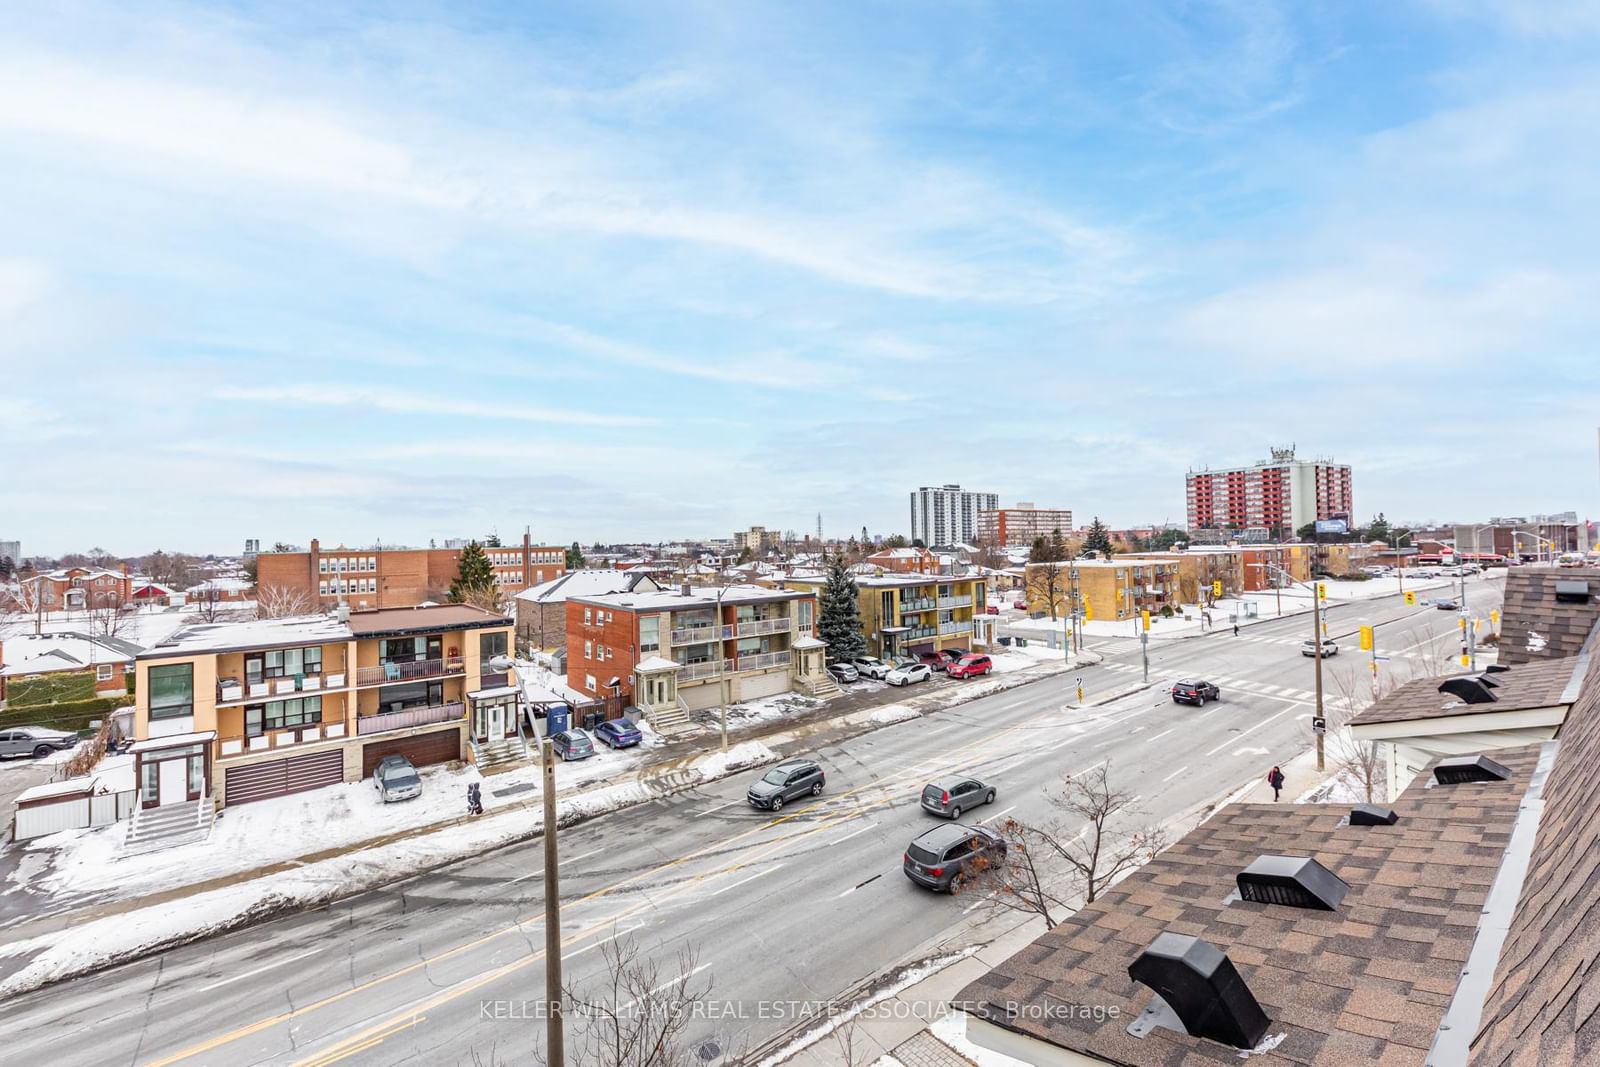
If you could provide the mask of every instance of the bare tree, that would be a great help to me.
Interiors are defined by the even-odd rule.
[[[1148,862],[1166,846],[1166,832],[1160,825],[1143,822],[1143,812],[1135,807],[1138,797],[1112,786],[1109,762],[1078,775],[1065,775],[1061,788],[1045,793],[1059,814],[1037,824],[1009,818],[996,828],[1006,844],[1005,859],[993,862],[981,859],[969,865],[970,874],[958,891],[984,893],[996,908],[1040,915],[1049,929],[1081,903],[1091,903],[1117,879]]]
[[[623,935],[601,945],[605,973],[584,990],[572,985],[565,986],[563,1016],[566,1027],[566,1062],[577,1067],[592,1064],[608,1067],[689,1067],[702,1061],[696,1050],[687,1047],[686,1032],[691,1024],[709,1014],[698,1007],[710,999],[712,981],[697,982],[694,977],[700,969],[697,950],[689,946],[679,950],[674,965],[665,968],[644,954],[630,935]],[[535,1062],[546,1063],[543,1048],[534,1049]],[[736,1061],[725,1048],[719,1053]]]
[[[91,632],[105,637],[115,637],[128,617],[129,602],[120,591],[104,591],[95,593],[90,597],[87,609]]]
[[[1025,597],[1030,606],[1036,602],[1043,603],[1052,621],[1058,618],[1058,613],[1064,611],[1068,598],[1069,568],[1066,563],[1054,560],[1027,564],[1025,571]]]
[[[186,603],[193,605],[202,621],[209,623],[216,622],[223,613],[223,604],[221,591],[212,583],[207,583],[187,593]]]
[[[282,618],[313,613],[316,607],[310,595],[302,589],[273,585],[256,588],[256,618],[263,619]]]
[[[1357,738],[1349,728],[1349,723],[1367,703],[1358,696],[1359,687],[1352,672],[1343,671],[1333,674],[1333,682],[1341,698],[1330,708],[1325,706],[1327,733],[1324,738],[1325,750],[1341,773],[1347,775],[1361,788],[1368,804],[1384,798],[1387,780],[1386,764],[1378,741]],[[1374,690],[1374,700],[1382,694],[1380,687]]]

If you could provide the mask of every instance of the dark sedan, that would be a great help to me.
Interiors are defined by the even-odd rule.
[[[597,738],[614,749],[630,747],[640,744],[643,737],[642,733],[632,721],[624,717],[603,722],[596,727],[594,732]]]

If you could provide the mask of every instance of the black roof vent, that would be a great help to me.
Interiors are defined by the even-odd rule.
[[[1450,694],[1467,704],[1480,704],[1494,702],[1498,699],[1478,677],[1453,677],[1441,683],[1438,687],[1438,692]]]
[[[1347,884],[1312,858],[1266,855],[1258,858],[1236,876],[1239,892],[1245,901],[1327,911],[1335,911],[1349,888]]]
[[[1394,825],[1398,820],[1398,814],[1391,808],[1370,804],[1358,804],[1352,807],[1349,818],[1350,825],[1357,826]]]
[[[1435,766],[1434,779],[1441,784],[1457,784],[1475,782],[1504,781],[1510,777],[1510,769],[1483,755],[1450,757],[1442,760]]]
[[[1484,669],[1484,673],[1489,674],[1502,673],[1510,671],[1510,665],[1496,663],[1488,665]]]
[[[1257,1046],[1271,1023],[1229,958],[1214,945],[1191,936],[1165,932],[1158,935],[1128,968],[1129,977],[1151,988],[1171,1008],[1191,1036],[1206,1038],[1245,1050]]]
[[[1586,603],[1590,600],[1589,584],[1587,580],[1559,579],[1554,583],[1555,601],[1566,603]]]

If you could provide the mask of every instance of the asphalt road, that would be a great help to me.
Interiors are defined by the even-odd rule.
[[[1153,820],[1196,812],[1305,748],[1313,663],[1295,647],[1311,628],[1305,616],[1230,633],[1152,644],[1151,687],[1100,706],[1075,707],[1072,676],[1058,676],[813,751],[827,772],[827,793],[774,814],[752,811],[741,799],[753,773],[592,821],[562,834],[563,960],[568,978],[591,990],[606,977],[605,952],[630,941],[660,966],[660,983],[678,974],[678,953],[693,952],[694,983],[711,982],[711,999],[691,1024],[691,1036],[737,1054],[790,1027],[800,1013],[940,941],[960,942],[988,912],[979,902],[920,891],[898,869],[905,844],[934,821],[916,806],[920,787],[931,775],[958,768],[997,784],[1000,798],[964,821],[1047,815],[1042,787],[1105,761]],[[537,1010],[544,983],[540,846],[536,841],[481,857],[314,912],[295,915],[15,999],[3,1007],[8,1061],[64,1064],[527,1063],[543,1033]],[[1427,608],[1405,608],[1397,598],[1334,608],[1328,622],[1336,640],[1363,622],[1377,622],[1389,672],[1454,644],[1455,616]],[[1140,682],[1138,647],[1121,640],[1104,665],[1082,671],[1091,698]],[[1158,684],[1180,677],[1226,677],[1223,700],[1200,709],[1172,704]],[[1328,666],[1331,694],[1368,680],[1353,638]],[[1482,613],[1498,602],[1501,584],[1474,579],[1469,602]]]

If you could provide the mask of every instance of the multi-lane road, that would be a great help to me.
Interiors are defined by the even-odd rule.
[[[1151,644],[1151,685],[1097,706],[1092,701],[1141,682],[1137,642],[1108,640],[1105,664],[1081,671],[1092,706],[1076,707],[1073,675],[1058,676],[813,750],[828,775],[826,794],[773,815],[748,809],[742,795],[755,772],[591,821],[562,834],[563,959],[568,979],[591,986],[606,977],[606,945],[623,938],[660,963],[663,983],[674,975],[679,951],[694,953],[694,983],[710,982],[713,992],[689,1027],[694,1043],[715,1042],[727,1061],[794,1025],[796,1017],[901,960],[974,938],[987,909],[967,897],[934,896],[913,886],[899,871],[903,848],[932,821],[916,805],[921,785],[932,775],[959,768],[998,784],[1000,799],[966,821],[1048,815],[1042,790],[1066,773],[1109,762],[1114,782],[1136,794],[1152,821],[1197,813],[1306,746],[1313,664],[1298,651],[1310,622],[1301,615],[1193,639]],[[542,1039],[543,889],[538,841],[496,852],[313,912],[291,916],[27,995],[3,1005],[7,1060],[72,1064],[525,1063]],[[1455,616],[1390,598],[1333,608],[1327,622],[1345,650],[1328,664],[1330,698],[1369,684],[1352,632],[1362,623],[1376,623],[1387,672],[1454,649]],[[1220,684],[1225,698],[1202,709],[1172,704],[1161,685],[1180,677],[1205,677]],[[1479,615],[1498,603],[1501,582],[1472,579],[1468,601]]]

